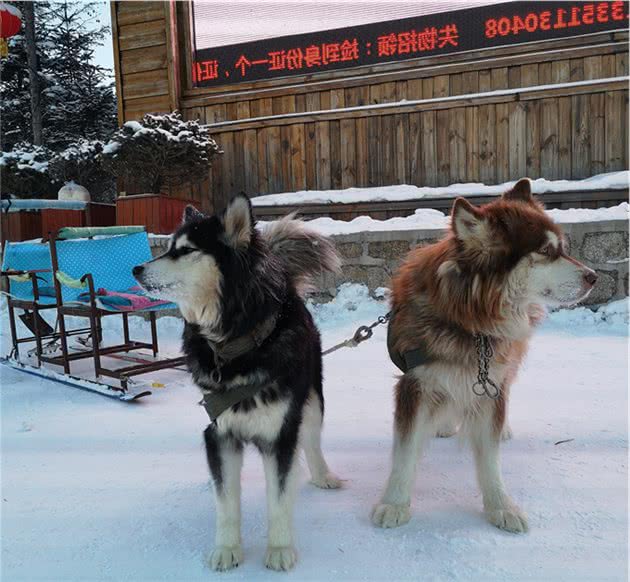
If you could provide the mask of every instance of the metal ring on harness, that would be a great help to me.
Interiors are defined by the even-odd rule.
[[[371,338],[373,334],[373,330],[367,326],[360,326],[356,331],[353,337],[353,341],[357,344]]]
[[[219,367],[215,367],[210,374],[210,378],[213,383],[217,385],[221,383],[222,377],[221,371]]]

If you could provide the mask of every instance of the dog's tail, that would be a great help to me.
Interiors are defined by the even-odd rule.
[[[293,280],[299,292],[303,294],[312,286],[313,278],[326,271],[335,273],[340,270],[341,262],[333,244],[329,239],[311,229],[302,221],[293,219],[295,215],[291,214],[267,226],[263,233],[272,253],[284,264],[289,275]]]

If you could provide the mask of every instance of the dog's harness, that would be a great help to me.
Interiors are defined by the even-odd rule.
[[[394,347],[394,335],[392,331],[392,322],[395,312],[393,311],[389,314],[389,320],[387,332],[387,348],[391,361],[404,373],[418,366],[425,365],[437,359],[430,355],[425,345],[403,352],[398,351]]]
[[[428,350],[423,346],[403,352],[394,349],[394,343],[393,334],[391,330],[391,321],[387,331],[387,348],[391,361],[404,373],[418,366],[425,365],[435,360],[428,352]]]
[[[499,387],[489,376],[490,361],[494,355],[490,337],[482,334],[474,334],[475,345],[477,353],[478,371],[477,380],[471,388],[476,396],[487,396],[493,399],[499,398],[501,392]],[[392,331],[392,320],[395,313],[393,311],[388,314],[387,348],[391,361],[404,373],[416,367],[428,364],[436,360],[423,345],[408,351],[400,352],[394,348],[394,339]]]
[[[210,376],[213,383],[218,386],[222,381],[222,367],[227,363],[260,347],[273,332],[280,316],[280,312],[276,312],[260,323],[251,331],[235,339],[224,342],[213,342],[208,339],[208,344],[213,352],[215,367]],[[204,396],[201,402],[212,422],[216,424],[216,419],[225,411],[242,401],[253,397],[269,384],[246,384],[225,390],[208,392]]]

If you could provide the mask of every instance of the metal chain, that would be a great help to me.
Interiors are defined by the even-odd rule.
[[[489,337],[482,334],[474,334],[478,363],[478,370],[477,381],[473,384],[472,389],[475,394],[479,396],[487,396],[492,399],[497,399],[500,395],[500,389],[494,381],[490,378],[489,373],[490,362],[493,356],[493,349]],[[364,325],[359,327],[351,338],[343,341],[322,352],[323,357],[345,347],[355,347],[373,336],[373,328],[386,323],[391,319],[392,311],[380,317],[370,325]]]
[[[488,396],[489,398],[496,399],[500,396],[500,389],[496,384],[489,376],[489,371],[490,361],[493,356],[493,350],[488,336],[481,334],[475,334],[475,345],[477,353],[478,365],[478,372],[477,381],[473,384],[472,389],[475,394],[479,396]]]
[[[369,325],[364,325],[359,327],[351,338],[343,341],[322,352],[322,356],[325,356],[344,347],[356,347],[361,343],[371,338],[373,334],[373,329],[379,325],[387,323],[391,316],[391,311],[386,314],[378,317],[376,321]]]

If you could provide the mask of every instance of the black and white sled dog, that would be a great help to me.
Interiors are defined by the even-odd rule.
[[[275,222],[260,233],[255,227],[249,200],[243,194],[234,198],[221,216],[205,216],[189,205],[182,225],[173,235],[168,252],[133,269],[135,278],[150,294],[176,302],[184,318],[183,348],[194,380],[204,395],[204,403],[213,421],[204,432],[207,457],[216,492],[216,545],[209,562],[216,571],[235,567],[243,560],[240,529],[240,477],[244,444],[253,443],[262,455],[266,480],[268,508],[268,546],[265,565],[273,570],[289,570],[296,562],[292,531],[292,514],[300,448],[304,449],[313,484],[322,488],[339,488],[342,482],[330,472],[322,454],[320,443],[324,406],[322,387],[322,359],[319,333],[301,295],[309,279],[320,272],[337,270],[340,262],[331,242],[290,217]]]

